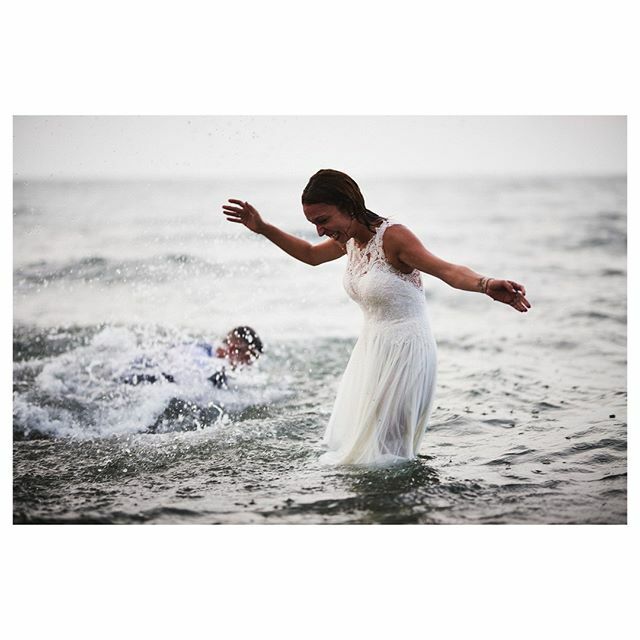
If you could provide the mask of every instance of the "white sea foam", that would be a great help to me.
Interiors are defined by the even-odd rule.
[[[260,362],[253,366],[227,372],[228,388],[215,388],[208,377],[229,363],[208,355],[198,344],[183,337],[181,342],[176,342],[177,335],[155,334],[148,328],[136,331],[122,327],[105,327],[86,345],[47,359],[29,389],[14,395],[14,411],[16,420],[24,432],[36,431],[58,436],[92,437],[138,433],[152,426],[173,403],[177,401],[206,412],[209,418],[202,426],[212,426],[230,412],[236,412],[257,404],[264,405],[286,397],[288,393],[286,380],[281,379],[274,385],[267,371],[261,371]],[[131,384],[132,376],[145,374],[148,378],[137,384]],[[34,363],[16,363],[15,369],[32,368]],[[176,428],[180,428],[180,413],[175,418]]]

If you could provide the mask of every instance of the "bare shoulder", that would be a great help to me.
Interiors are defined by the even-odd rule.
[[[392,250],[400,248],[402,246],[412,242],[419,241],[416,235],[412,231],[402,224],[393,224],[386,229],[384,233],[383,242],[385,246]]]
[[[408,228],[401,224],[392,224],[385,230],[383,238],[383,250],[387,260],[390,264],[398,270],[404,273],[410,273],[414,268],[403,256],[408,252],[413,253],[422,246],[419,239]]]

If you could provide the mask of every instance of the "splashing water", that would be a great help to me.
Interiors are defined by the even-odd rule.
[[[626,181],[622,178],[546,180],[402,181],[372,185],[367,197],[381,214],[398,215],[437,254],[481,271],[524,281],[534,308],[525,318],[475,295],[458,292],[431,278],[424,281],[439,351],[439,382],[434,411],[418,460],[385,468],[333,468],[320,466],[321,440],[338,383],[359,329],[359,314],[341,289],[342,261],[315,269],[296,263],[261,238],[228,226],[212,212],[230,195],[247,193],[270,219],[293,233],[313,239],[292,199],[300,184],[223,185],[212,183],[19,183],[14,190],[14,522],[190,522],[277,523],[626,522]],[[229,389],[216,388],[208,378],[221,364],[200,345],[213,344],[239,323],[253,326],[266,344],[265,353],[254,366],[231,373]],[[142,377],[139,385],[127,382],[134,374]]]

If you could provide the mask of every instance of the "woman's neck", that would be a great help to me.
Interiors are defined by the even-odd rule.
[[[366,226],[358,221],[354,218],[352,222],[352,226],[348,229],[350,237],[354,239],[357,246],[364,247],[368,243],[375,234],[375,232],[370,231]]]

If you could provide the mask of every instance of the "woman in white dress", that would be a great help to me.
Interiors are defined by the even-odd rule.
[[[524,287],[513,281],[483,277],[466,267],[447,262],[430,253],[410,230],[368,210],[361,192],[354,180],[342,172],[326,169],[312,176],[302,195],[303,215],[316,227],[318,235],[330,238],[314,245],[265,222],[254,207],[247,202],[231,198],[222,211],[229,221],[242,224],[252,231],[264,236],[294,258],[314,266],[348,255],[348,262],[344,282],[345,290],[361,307],[364,317],[363,329],[346,367],[324,438],[329,450],[320,459],[327,464],[384,464],[415,457],[426,428],[434,396],[436,376],[436,347],[428,320],[420,272],[435,276],[457,289],[480,292],[523,313],[530,307]]]

